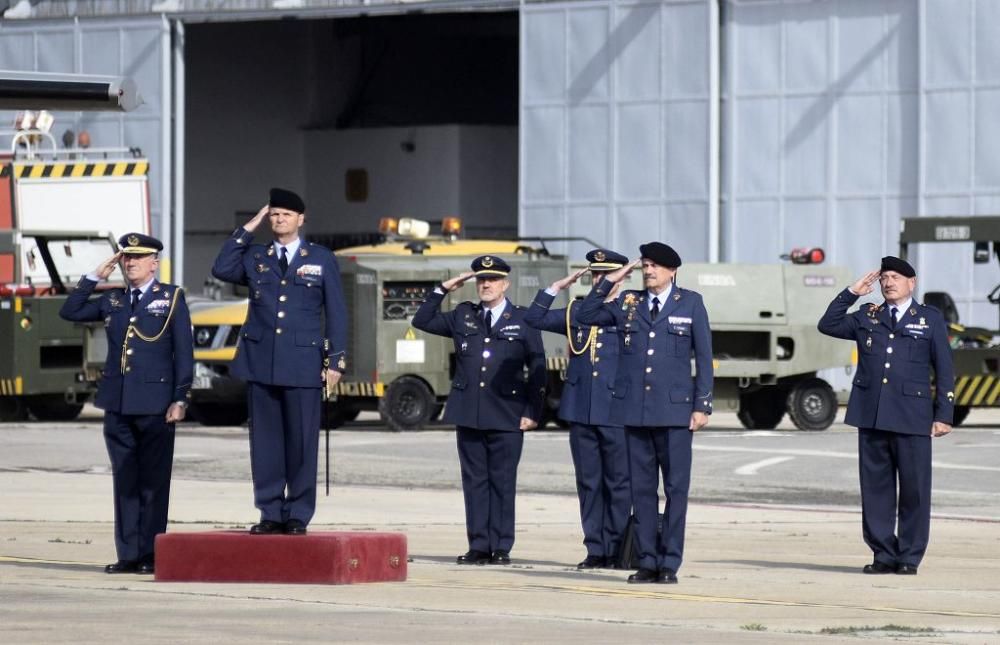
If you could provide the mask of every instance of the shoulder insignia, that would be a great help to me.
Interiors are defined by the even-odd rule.
[[[303,257],[307,256],[309,253],[307,249],[300,247],[299,251],[299,255]]]
[[[502,316],[505,319],[510,319],[511,317],[511,315],[509,311],[503,313]]]
[[[267,255],[269,256],[273,256],[274,254],[274,250],[273,246],[269,246],[267,249]]]
[[[909,313],[911,316],[915,316],[917,312],[916,309],[911,307],[909,311]]]
[[[681,294],[678,292],[673,295],[673,299],[676,301],[680,300],[681,298]]]
[[[152,287],[152,290],[154,293],[159,291],[160,290],[160,286],[158,284],[154,284]]]

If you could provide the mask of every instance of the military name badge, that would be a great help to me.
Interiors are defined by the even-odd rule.
[[[298,277],[304,277],[309,276],[318,277],[322,276],[322,266],[315,264],[306,264],[299,267],[296,272]]]

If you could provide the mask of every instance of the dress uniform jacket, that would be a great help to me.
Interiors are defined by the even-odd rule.
[[[456,361],[455,373],[443,418],[444,422],[471,428],[519,432],[521,416],[541,422],[545,393],[546,371],[544,350],[540,333],[525,322],[525,310],[507,301],[504,311],[490,330],[486,330],[481,305],[463,301],[449,313],[439,311],[444,295],[436,291],[431,293],[410,321],[413,327],[429,333],[453,338]],[[526,379],[524,372],[526,366],[528,371]]]
[[[154,282],[139,301],[137,311],[132,311],[128,292],[120,288],[104,292],[99,298],[89,300],[97,284],[84,276],[59,311],[62,318],[77,322],[104,321],[108,342],[108,352],[95,401],[96,407],[126,415],[163,415],[172,402],[185,401],[192,382],[193,364],[193,348],[191,320],[182,289],[172,284]]]
[[[627,291],[610,303],[604,302],[613,284],[604,279],[585,298],[575,318],[583,325],[614,326],[618,331],[619,357],[617,374],[613,388],[611,420],[618,425],[641,427],[687,427],[693,411],[711,414],[713,372],[711,334],[707,313],[700,295],[692,291],[673,286],[655,321],[651,317],[645,291]],[[697,375],[692,379],[690,362],[693,354]]]
[[[549,310],[555,297],[544,290],[540,290],[526,313],[525,322],[535,328],[568,336],[570,346],[578,350],[586,345],[584,352],[570,356],[559,407],[559,418],[569,422],[599,426],[616,425],[609,420],[617,367],[619,346],[615,325],[593,327],[579,322],[578,315],[581,303],[574,301],[569,303],[569,324],[567,328],[567,308]]]
[[[905,434],[929,435],[933,421],[952,423],[954,376],[946,323],[937,309],[913,301],[908,309],[899,312],[896,330],[891,329],[890,307],[886,304],[867,304],[851,314],[846,312],[859,298],[845,288],[830,305],[818,325],[819,330],[827,335],[856,342],[859,359],[845,421],[848,425]],[[936,387],[932,389],[930,381],[931,366],[934,370]]]
[[[244,380],[269,385],[318,388],[322,386],[321,374],[326,359],[330,368],[343,372],[346,368],[347,316],[337,262],[332,252],[319,245],[303,242],[294,258],[290,258],[287,272],[281,276],[278,259],[272,245],[252,244],[253,235],[241,227],[226,241],[213,266],[212,275],[221,280],[248,286],[250,306],[247,319],[241,330],[237,354],[232,370],[234,376]]]
[[[173,402],[185,402],[192,382],[193,362],[193,345],[190,315],[181,289],[174,285],[154,281],[133,309],[128,291],[119,288],[106,291],[99,298],[89,299],[97,283],[84,276],[59,311],[62,318],[78,322],[104,321],[108,342],[107,358],[98,387],[95,404],[105,410],[104,436],[113,472],[116,549],[119,561],[153,563],[155,536],[166,531],[174,444],[174,424],[166,422],[165,413]]]

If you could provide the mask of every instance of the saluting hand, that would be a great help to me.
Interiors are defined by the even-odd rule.
[[[552,283],[550,288],[557,293],[567,288],[578,281],[581,276],[590,269],[586,267]]]
[[[264,205],[258,212],[244,227],[248,232],[253,232],[261,223],[268,214],[270,207],[269,205]]]
[[[465,272],[456,277],[450,279],[441,283],[441,286],[448,292],[453,292],[462,286],[466,281],[475,276],[475,272]]]
[[[95,274],[99,276],[103,280],[107,279],[114,271],[118,267],[118,263],[124,253],[120,251],[99,265],[95,271]]]
[[[689,431],[695,432],[706,426],[708,423],[708,414],[696,411],[692,413],[690,420]]]
[[[627,263],[622,267],[613,272],[607,274],[606,279],[614,283],[622,282],[634,270],[640,267],[643,259],[639,258],[630,263]]]
[[[952,431],[952,426],[948,424],[941,422],[934,422],[932,426],[932,437],[939,437],[944,436],[948,434]]]
[[[525,417],[521,417],[520,422],[520,431],[526,431],[535,429],[539,426],[537,422],[529,418]]]
[[[856,281],[850,288],[851,292],[859,296],[864,296],[870,294],[874,289],[873,284],[878,281],[881,273],[878,269],[867,273]]]

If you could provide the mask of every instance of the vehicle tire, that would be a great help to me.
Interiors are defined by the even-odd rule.
[[[971,409],[970,406],[958,406],[954,406],[953,415],[953,421],[952,425],[956,427],[962,425],[966,419]]]
[[[785,392],[777,387],[772,386],[763,388],[753,392],[740,395],[740,406],[737,415],[743,426],[748,429],[755,430],[767,430],[774,429],[783,419],[785,412]]]
[[[201,424],[207,426],[240,426],[247,422],[248,416],[248,411],[245,405],[227,404],[214,403],[214,404],[203,403],[199,404],[190,404],[188,410],[188,416]]]
[[[38,421],[72,421],[78,417],[83,408],[83,404],[67,403],[61,395],[42,395],[30,398],[27,403],[28,412]]]
[[[818,378],[809,378],[798,383],[792,388],[787,397],[787,410],[791,419],[797,428],[801,430],[816,431],[824,430],[830,427],[835,419],[838,408],[837,397],[831,386],[823,380]]]
[[[392,431],[407,431],[418,430],[428,423],[437,404],[435,397],[428,386],[419,378],[412,376],[403,376],[392,382],[388,387],[378,406],[381,418]]]
[[[18,397],[10,397],[4,396],[0,398],[0,422],[9,422],[22,421],[27,419],[27,409],[22,400]]]

